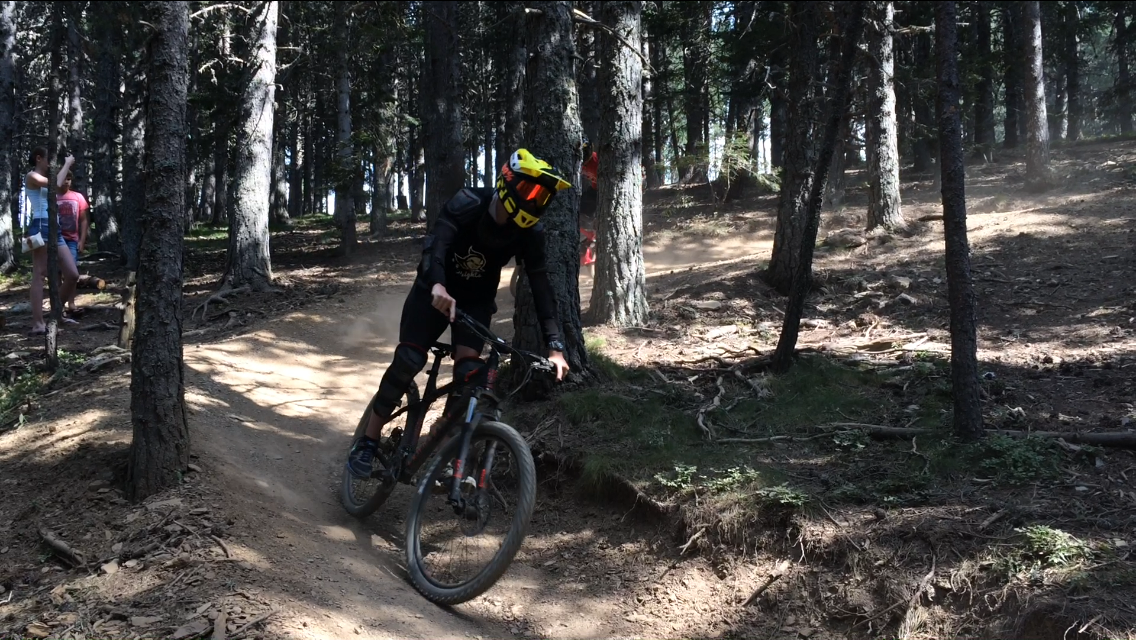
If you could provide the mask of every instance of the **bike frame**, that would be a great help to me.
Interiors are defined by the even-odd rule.
[[[460,426],[461,446],[459,455],[455,460],[448,501],[459,515],[465,508],[465,501],[461,493],[461,484],[467,464],[473,434],[477,426],[487,414],[496,419],[498,398],[492,393],[501,354],[492,346],[489,360],[479,369],[485,371],[488,387],[471,387],[460,397],[466,406],[464,412],[445,415],[431,425],[431,433],[422,447],[418,446],[426,412],[432,404],[452,391],[455,383],[451,382],[440,387],[436,385],[442,358],[452,354],[452,347],[436,344],[431,350],[434,356],[434,361],[429,371],[427,385],[422,398],[393,414],[393,418],[404,412],[408,414],[407,429],[403,432],[393,460],[383,460],[389,474],[400,482],[409,483],[414,476],[453,433],[456,427]],[[489,449],[480,467],[480,476],[477,480],[478,489],[483,489],[492,467],[495,449]]]

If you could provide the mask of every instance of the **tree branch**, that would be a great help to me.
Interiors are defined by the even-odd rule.
[[[651,76],[655,76],[655,70],[651,66],[649,60],[643,54],[640,49],[633,46],[626,39],[621,36],[611,27],[597,21],[584,12],[579,9],[573,8],[573,21],[580,24],[585,24],[599,29],[606,32],[616,39],[627,48],[636,54],[642,61],[645,69],[648,70]]]

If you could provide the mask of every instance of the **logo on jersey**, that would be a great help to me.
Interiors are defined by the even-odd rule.
[[[483,275],[486,265],[486,260],[484,255],[476,251],[470,246],[465,256],[454,254],[455,263],[459,275],[466,279],[479,278]]]

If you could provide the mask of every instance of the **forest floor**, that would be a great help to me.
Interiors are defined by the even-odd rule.
[[[108,292],[80,294],[87,316],[61,333],[63,371],[50,378],[33,366],[42,360],[42,339],[27,337],[27,274],[0,283],[6,326],[0,336],[0,497],[0,637],[519,638],[706,637],[755,638],[901,637],[1136,638],[1136,563],[1128,555],[1136,540],[1136,458],[1130,450],[1072,445],[1073,433],[1131,431],[1136,412],[1136,143],[1093,143],[1054,151],[1060,186],[1040,196],[1023,192],[1023,165],[1012,160],[969,167],[969,227],[979,306],[979,353],[987,428],[1070,433],[1070,438],[989,436],[982,445],[960,445],[949,438],[948,318],[941,223],[937,191],[931,181],[904,181],[904,208],[912,233],[891,237],[858,233],[866,198],[855,172],[843,211],[826,215],[815,271],[824,289],[810,299],[800,343],[807,350],[789,375],[770,378],[751,365],[776,344],[784,301],[757,278],[771,248],[776,198],[759,194],[716,205],[705,187],[654,190],[645,208],[651,322],[638,329],[585,328],[601,385],[566,385],[552,400],[516,406],[508,417],[530,437],[541,464],[542,482],[530,534],[509,572],[489,593],[451,610],[432,606],[410,588],[402,564],[403,519],[410,491],[402,488],[379,513],[360,523],[338,505],[338,478],[351,432],[397,342],[397,317],[413,274],[420,231],[399,220],[382,240],[366,240],[351,258],[338,257],[325,219],[301,220],[272,234],[274,269],[282,292],[232,297],[190,317],[216,285],[225,262],[225,230],[197,229],[188,244],[185,361],[193,465],[181,486],[136,506],[120,492],[129,442],[129,369],[122,354],[95,352],[115,342],[122,271],[102,261],[80,267],[109,281]],[[505,272],[495,329],[508,337],[512,307]],[[69,562],[42,542],[44,529],[83,555]],[[874,437],[880,426],[923,430],[903,439]]]

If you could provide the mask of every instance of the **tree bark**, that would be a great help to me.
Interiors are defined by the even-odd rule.
[[[270,202],[271,220],[276,224],[285,226],[290,224],[290,218],[288,208],[288,178],[286,165],[285,150],[287,146],[287,114],[289,107],[289,81],[281,82],[280,96],[275,109],[273,127],[271,189],[271,198]]]
[[[784,151],[787,132],[788,102],[788,89],[784,68],[787,63],[787,57],[782,46],[775,51],[771,61],[774,68],[770,75],[770,81],[772,85],[769,98],[770,104],[770,166],[775,173],[780,169],[784,169]]]
[[[298,104],[290,124],[288,142],[290,157],[288,168],[288,179],[289,183],[288,196],[288,213],[290,218],[297,218],[303,215],[303,174],[302,163],[307,161],[303,156],[303,149],[300,139],[301,108]]]
[[[375,235],[385,234],[387,226],[387,214],[390,208],[391,194],[391,174],[392,162],[390,156],[382,152],[377,144],[375,150],[375,159],[372,165],[372,184],[371,188],[372,200],[370,218],[370,234]]]
[[[894,2],[878,0],[870,4],[869,41],[867,127],[866,126],[869,187],[867,226],[869,230],[880,227],[893,232],[906,226],[901,210],[900,177],[894,67],[894,51],[892,31],[894,24]]]
[[[144,240],[137,279],[137,329],[132,351],[131,406],[133,437],[128,468],[127,497],[136,502],[178,483],[189,462],[189,439],[184,398],[182,338],[182,266],[184,223],[184,192],[186,124],[185,120],[188,80],[187,52],[188,2],[148,2],[147,14],[156,20],[156,31],[150,42],[148,79],[145,204],[142,222]]]
[[[231,221],[229,236],[228,266],[224,286],[235,288],[247,285],[254,291],[270,291],[273,279],[270,256],[269,213],[271,183],[276,62],[276,37],[279,1],[273,0],[262,4],[262,14],[255,23],[257,31],[250,57],[254,70],[243,95],[238,127],[240,143],[237,147]]]
[[[618,326],[642,326],[646,322],[648,314],[642,242],[642,171],[643,143],[642,64],[639,57],[620,42],[605,34],[600,40],[598,49],[600,64],[599,75],[601,124],[598,153],[600,166],[605,167],[600,181],[595,276],[590,306],[591,321]],[[599,19],[632,46],[640,46],[642,3],[638,1],[603,2]]]
[[[339,57],[337,83],[337,134],[336,138],[337,152],[334,222],[341,227],[341,249],[345,255],[350,255],[354,249],[357,241],[356,234],[356,224],[357,216],[352,188],[356,170],[355,153],[352,138],[351,87],[350,71],[351,67],[347,45],[338,47]],[[348,3],[337,3],[337,30],[340,42],[346,43],[348,39]]]
[[[642,112],[641,116],[642,124],[641,130],[643,171],[645,180],[645,188],[649,189],[656,188],[662,184],[656,166],[655,149],[657,148],[656,133],[656,125],[653,118],[656,111],[653,80],[650,74],[642,72]],[[648,39],[643,35],[641,26],[641,52],[644,58],[650,59],[650,49]]]
[[[526,74],[527,82],[525,103],[527,147],[550,163],[567,177],[578,177],[582,159],[581,145],[582,137],[573,67],[575,58],[571,1],[543,1],[530,4],[542,13],[529,17],[527,28],[528,50],[532,54]],[[578,232],[578,206],[582,187],[576,178],[572,187],[555,196],[542,216],[547,238],[546,255],[549,280],[554,291],[566,350],[565,355],[572,370],[587,376],[589,371],[580,317]],[[526,276],[522,276],[518,289],[514,315],[514,345],[521,349],[544,353],[545,349]]]
[[[1023,52],[1027,67],[1025,90],[1025,98],[1028,123],[1026,178],[1036,186],[1045,186],[1050,182],[1049,159],[1049,132],[1046,111],[1045,84],[1040,6],[1037,1],[1021,2]]]
[[[932,100],[924,91],[917,87],[912,91],[912,102],[915,125],[913,147],[913,161],[912,172],[919,174],[935,171],[935,159],[937,155],[934,149],[934,112]],[[930,34],[921,33],[914,35],[914,56],[916,69],[921,72],[930,68],[933,63],[933,59]]]
[[[1079,54],[1080,44],[1079,32],[1080,28],[1080,10],[1077,2],[1067,2],[1065,6],[1065,30],[1064,73],[1066,80],[1067,114],[1066,141],[1076,141],[1080,139],[1082,134],[1082,118],[1083,114],[1081,99],[1080,64]]]
[[[76,160],[72,168],[73,182],[72,188],[82,192],[87,192],[86,146],[83,109],[81,97],[83,82],[83,37],[78,28],[83,22],[83,3],[68,3],[67,53],[68,57],[68,108],[66,146],[69,153],[73,154]]]
[[[60,169],[58,144],[61,125],[59,105],[63,89],[60,79],[61,67],[61,49],[64,32],[62,9],[58,3],[50,7],[50,24],[49,54],[48,121],[49,125],[47,149],[51,170],[47,176],[48,224],[46,260],[49,295],[50,313],[46,318],[45,347],[45,364],[49,372],[56,371],[59,363],[57,337],[58,326],[62,321],[62,302],[60,288],[60,272],[58,266],[58,251],[53,251],[59,232],[57,193],[57,173]]]
[[[955,2],[943,1],[938,3],[936,19],[936,41],[938,52],[938,105],[940,146],[942,153],[942,195],[946,252],[946,265],[950,306],[951,360],[954,429],[957,436],[965,442],[980,439],[983,429],[977,359],[976,301],[970,267],[966,217],[965,176],[961,126],[959,111],[960,87],[957,65],[957,20]]]
[[[823,136],[814,166],[815,176],[810,183],[800,241],[794,248],[797,254],[791,277],[791,290],[780,337],[772,359],[772,369],[780,374],[789,371],[793,359],[806,297],[811,287],[811,268],[818,229],[820,213],[827,174],[836,149],[836,138],[847,113],[851,95],[851,83],[855,57],[864,22],[865,3],[856,2],[843,14],[840,32],[842,36],[839,58],[834,63],[831,75],[832,82],[826,111]],[[794,75],[800,70],[793,68]]]
[[[689,0],[680,4],[683,15],[681,28],[683,32],[684,110],[686,121],[686,144],[681,175],[684,182],[698,183],[706,181],[709,167],[709,150],[705,132],[709,117],[709,91],[708,72],[711,62],[709,39],[710,39],[712,3],[702,0]]]
[[[11,0],[1,0],[0,5],[0,272],[7,273],[13,270],[17,263],[11,212],[14,192],[12,178],[13,158],[18,157],[14,147],[15,119],[15,53],[16,39],[15,2]]]
[[[1020,22],[1018,17],[1020,10],[1017,2],[1005,2],[1001,5],[1003,33],[1003,51],[1005,107],[1004,128],[1004,146],[1008,149],[1016,148],[1019,143],[1019,132],[1021,128],[1023,96],[1022,92],[1023,76],[1021,69],[1022,64],[1020,50],[1021,45]]]
[[[422,87],[425,136],[426,184],[425,204],[428,230],[432,227],[443,206],[465,184],[465,172],[463,158],[463,135],[461,106],[462,88],[458,18],[458,3],[450,0],[429,3],[425,11],[426,33],[426,58]]]
[[[1117,103],[1117,116],[1121,134],[1126,135],[1131,134],[1133,130],[1132,107],[1130,99],[1129,39],[1131,27],[1127,26],[1128,11],[1124,3],[1119,3],[1114,20],[1114,49],[1116,54],[1118,74],[1114,84]]]
[[[975,90],[976,94],[974,113],[976,155],[989,157],[995,142],[994,103],[994,70],[991,46],[991,25],[990,2],[983,0],[976,4],[976,51],[978,70],[978,79]]]
[[[122,145],[123,149],[122,192],[124,196],[121,201],[120,212],[120,220],[123,255],[127,271],[136,271],[138,264],[138,254],[141,235],[139,220],[142,213],[143,201],[136,195],[144,192],[143,169],[145,139],[144,104],[145,78],[143,70],[139,69],[137,74],[126,82],[126,107],[123,113],[123,126]]]
[[[285,130],[286,125],[280,122],[286,115],[283,109],[273,117],[278,121],[273,125],[277,130],[273,137],[270,210],[273,223],[283,226],[291,224],[288,208],[288,179],[285,154],[286,145]]]
[[[766,281],[781,294],[789,295],[800,254],[799,248],[805,231],[805,217],[816,168],[815,162],[816,152],[813,138],[815,126],[815,93],[812,81],[820,76],[818,43],[819,39],[820,8],[818,2],[795,2],[790,5],[789,30],[790,56],[787,92],[783,169],[778,215],[770,264],[765,274]]]
[[[508,53],[506,59],[504,95],[504,137],[499,143],[499,165],[503,165],[506,158],[523,145],[524,137],[524,109],[525,77],[528,54],[525,39],[519,36],[507,39]],[[509,15],[508,22],[513,28],[512,32],[518,34],[524,33],[525,20],[523,3],[518,2],[505,2]]]
[[[577,85],[579,89],[580,116],[584,137],[595,145],[598,141],[601,124],[600,86],[598,84],[598,66],[600,62],[598,58],[599,44],[596,40],[600,37],[595,29],[580,29],[577,33],[577,45],[580,61],[577,70]],[[580,2],[589,14],[595,16],[597,2]]]
[[[205,160],[205,164],[202,171],[202,186],[200,192],[200,202],[198,208],[198,221],[210,221],[212,218],[213,207],[215,198],[216,179],[213,154],[209,154]]]

